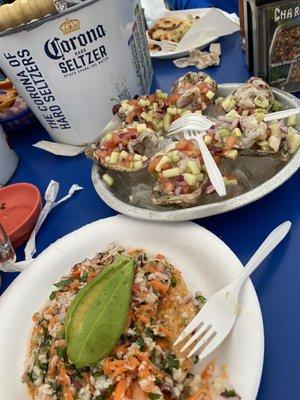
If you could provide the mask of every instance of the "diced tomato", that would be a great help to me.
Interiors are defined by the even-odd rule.
[[[192,142],[188,140],[181,140],[177,143],[176,148],[177,150],[184,151],[193,151],[197,150]]]
[[[129,124],[132,123],[137,114],[137,112],[138,111],[134,110],[129,113],[128,114],[125,119],[125,122]]]
[[[170,180],[168,178],[162,177],[161,180],[161,182],[165,191],[168,193],[170,193],[174,191],[174,186]]]
[[[188,194],[190,192],[190,188],[188,184],[187,184],[185,181],[183,186],[182,184],[182,190],[183,194]]]
[[[181,96],[177,93],[173,93],[175,94],[172,94],[168,97],[167,102],[168,100],[168,104],[176,104],[180,97]]]
[[[158,156],[156,157],[150,161],[148,168],[148,170],[151,174],[155,169],[155,168],[160,160],[162,156]]]
[[[234,136],[229,136],[226,141],[226,147],[227,149],[231,149],[235,144],[237,140],[238,139]]]
[[[128,101],[129,104],[135,107],[138,107],[138,100],[136,99],[132,99]]]

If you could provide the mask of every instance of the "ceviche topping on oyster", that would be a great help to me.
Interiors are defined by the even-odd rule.
[[[212,152],[234,160],[242,149],[241,154],[256,155],[265,155],[275,153],[280,154],[283,159],[287,159],[300,147],[300,133],[295,129],[297,123],[296,116],[290,117],[286,120],[273,121],[265,123],[263,120],[265,114],[256,113],[246,116],[240,116],[236,110],[232,110],[224,116],[220,116],[214,126],[208,130],[204,140]],[[248,150],[247,152],[242,150]]]
[[[91,146],[86,152],[87,157],[91,158],[107,168],[122,171],[135,171],[144,168],[148,162],[150,157],[157,151],[158,145],[158,140],[156,135],[151,129],[147,128],[146,124],[138,124],[124,128],[120,128],[114,131],[108,133],[102,138],[100,142]]]
[[[197,363],[197,358],[189,359],[173,344],[178,335],[205,303],[205,297],[200,293],[196,293],[195,298],[188,290],[181,274],[162,254],[151,255],[140,249],[127,250],[112,243],[107,251],[98,253],[95,257],[76,264],[68,274],[55,284],[56,288],[50,295],[47,304],[33,316],[34,326],[29,346],[29,356],[23,378],[33,400],[130,400],[194,400],[202,398],[206,400],[216,400],[222,398],[240,398],[232,386],[228,384],[228,376],[225,365],[218,370],[214,362],[210,363],[204,371],[191,373],[192,366]],[[84,367],[80,368],[70,361],[68,344],[72,335],[89,326],[94,330],[95,324],[86,324],[88,318],[96,319],[96,324],[101,320],[102,312],[98,314],[98,307],[102,305],[96,293],[103,283],[104,294],[100,291],[101,296],[113,296],[112,292],[107,290],[103,279],[109,280],[112,269],[118,274],[118,265],[122,268],[129,263],[134,264],[131,286],[129,306],[121,336],[112,350],[97,361],[97,351],[93,352],[94,344],[101,345],[101,336],[97,337],[97,332],[93,332],[86,336],[91,345],[89,347],[83,337],[82,342],[91,358],[84,362]],[[116,303],[109,314],[120,313]],[[83,314],[83,323],[76,317],[76,310]],[[108,329],[103,340],[107,342],[112,332]],[[66,328],[70,316],[74,318],[70,328]],[[84,352],[76,352],[81,357],[85,357]],[[103,355],[107,349],[103,347]]]
[[[172,95],[168,95],[168,94],[158,90],[155,94],[146,95],[136,99],[130,100],[125,100],[115,107],[115,111],[120,118],[127,124],[130,124],[135,121],[146,124],[147,127],[154,130],[159,135],[163,135],[168,132],[170,124],[186,112],[191,112],[177,106],[177,101],[180,96],[176,94]]]
[[[181,140],[172,144],[162,151],[153,157],[149,165],[148,170],[156,179],[156,183],[153,190],[153,202],[158,205],[175,205],[182,206],[191,205],[196,203],[202,191],[202,187],[208,178],[203,167],[203,162],[200,151],[195,142],[186,140]]]
[[[274,101],[274,96],[271,89],[269,85],[260,78],[252,77],[250,79],[229,95],[221,102],[221,106],[225,112],[229,112],[231,110],[235,110],[241,115],[248,115],[253,113],[256,109],[262,110],[262,112],[266,112],[270,110]]]
[[[179,97],[176,103],[178,107],[184,108],[186,107],[194,112],[195,111],[201,111],[205,110],[211,102],[215,95],[217,89],[217,85],[216,81],[206,74],[202,72],[189,72],[183,76],[177,81],[173,84],[172,89],[172,93],[179,95]]]

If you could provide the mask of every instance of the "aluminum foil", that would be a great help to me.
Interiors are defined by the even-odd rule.
[[[111,171],[107,172],[114,178],[114,185],[109,187],[102,181],[101,176],[108,171],[95,163],[92,170],[92,180],[98,194],[109,206],[121,213],[140,219],[166,221],[180,221],[200,218],[229,211],[250,203],[264,196],[279,186],[298,170],[300,165],[300,150],[287,162],[283,162],[278,155],[264,156],[239,156],[235,161],[223,159],[220,168],[224,175],[231,174],[237,176],[238,186],[227,186],[227,196],[221,198],[215,193],[209,194],[203,193],[199,201],[199,205],[183,209],[178,209],[174,207],[165,207],[155,206],[151,200],[151,193],[154,180],[145,170],[129,173]],[[292,95],[277,89],[273,89],[276,99],[280,101],[285,108],[299,107],[299,100]],[[224,97],[237,88],[241,84],[221,84],[216,95]],[[206,113],[211,116],[215,116],[212,107]]]

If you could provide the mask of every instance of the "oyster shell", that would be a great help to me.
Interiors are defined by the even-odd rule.
[[[180,95],[179,99],[177,101],[177,107],[183,108],[187,108],[194,112],[198,110],[201,111],[205,110],[211,102],[214,96],[217,89],[217,85],[216,81],[209,76],[203,72],[188,72],[174,83],[172,87],[172,93]]]
[[[181,140],[172,143],[154,156],[150,162],[148,171],[153,174],[156,178],[152,193],[152,200],[154,204],[161,206],[169,206],[171,205],[182,208],[192,206],[198,203],[204,186],[207,181],[207,175],[204,169],[200,151],[194,141]],[[191,160],[197,171],[189,171],[189,164]],[[177,175],[173,176],[167,176],[168,173],[177,170]],[[184,143],[188,143],[187,147],[191,150],[183,150]],[[176,159],[174,155],[175,151]]]
[[[270,110],[274,102],[274,96],[270,86],[264,81],[260,78],[256,77],[251,77],[251,78],[231,93],[223,100],[221,104],[224,111],[228,112],[233,109],[238,111],[239,114],[248,115],[244,112],[252,113],[256,109],[265,110],[265,112]]]
[[[155,133],[146,127],[146,125],[139,124],[135,127],[120,128],[108,133],[98,142],[90,146],[85,153],[87,157],[97,162],[101,165],[108,169],[119,171],[126,171],[128,172],[137,171],[144,168],[148,165],[150,159],[158,149],[158,139]]]

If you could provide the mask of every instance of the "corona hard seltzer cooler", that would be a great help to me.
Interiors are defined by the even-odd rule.
[[[152,77],[152,69],[146,40],[144,16],[138,0],[90,0],[60,13],[13,29],[9,29],[0,34],[0,61],[1,67],[27,102],[32,110],[54,140],[65,144],[82,145],[90,143],[97,139],[102,129],[112,117],[112,108],[115,103],[125,98],[148,93]]]

